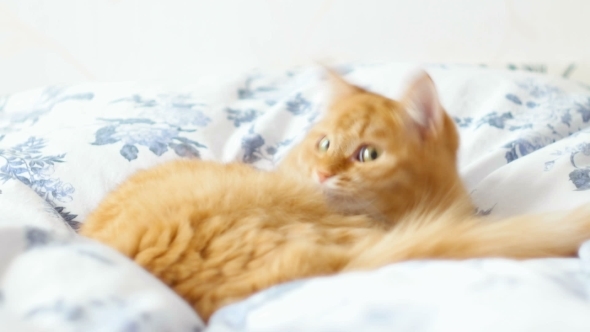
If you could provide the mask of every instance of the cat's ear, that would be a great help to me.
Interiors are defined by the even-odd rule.
[[[331,91],[331,98],[333,102],[337,101],[344,98],[357,94],[365,92],[365,90],[361,88],[346,81],[345,79],[332,69],[327,67],[324,67],[327,76]]]
[[[444,110],[440,102],[436,88],[430,76],[425,72],[421,72],[410,84],[406,91],[401,99],[403,107],[416,125],[420,133],[423,138],[430,136],[435,135],[442,130],[444,123]]]

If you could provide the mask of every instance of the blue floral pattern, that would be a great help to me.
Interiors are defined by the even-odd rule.
[[[116,143],[123,143],[119,153],[129,161],[137,159],[139,152],[138,146],[147,147],[155,156],[160,156],[172,149],[178,156],[196,158],[200,157],[199,149],[207,146],[186,137],[182,134],[195,132],[197,127],[206,127],[211,120],[203,113],[203,109],[206,105],[192,100],[188,95],[161,95],[154,98],[145,98],[139,95],[135,95],[131,97],[113,101],[113,103],[129,103],[134,107],[142,110],[140,118],[110,119],[99,119],[108,123],[96,131],[94,145],[108,145]]]
[[[290,147],[296,139],[297,134],[279,141],[273,144],[268,144],[263,136],[255,131],[255,126],[253,123],[249,128],[247,133],[242,137],[241,144],[243,151],[243,156],[242,161],[246,163],[255,163],[262,160],[268,161],[273,164],[277,162],[277,158],[284,149]],[[314,124],[320,113],[319,111],[320,105],[317,104],[304,97],[304,94],[300,92],[293,95],[284,101],[284,110],[288,113],[297,118],[305,118],[306,124],[303,128],[302,132],[307,132],[309,128]],[[233,120],[236,127],[253,121],[260,115],[251,111],[245,112],[231,111],[228,108],[228,119]]]
[[[272,106],[276,103],[276,99],[275,99],[277,88],[274,84],[266,82],[264,76],[259,74],[254,74],[247,77],[244,83],[243,87],[239,88],[237,92],[239,99],[257,99],[264,100],[265,103]]]
[[[39,120],[41,116],[50,112],[57,105],[69,101],[91,101],[94,97],[94,93],[90,92],[83,92],[79,93],[70,91],[67,87],[59,86],[52,86],[42,90],[31,109],[27,112],[19,112],[10,115],[7,123],[0,125],[0,133],[5,133],[10,132],[20,127],[34,125]],[[0,98],[0,113],[2,111],[9,100],[9,96],[5,96],[4,98]]]
[[[287,111],[294,115],[298,116],[301,115],[309,113],[312,109],[312,104],[307,100],[303,98],[301,93],[297,93],[294,98],[288,101],[287,100],[286,107]]]
[[[233,121],[234,127],[239,127],[243,124],[253,122],[261,113],[260,111],[253,109],[240,110],[236,109],[228,108],[224,111],[228,112],[227,119]]]
[[[59,206],[60,203],[66,203],[72,200],[72,195],[75,191],[74,187],[69,183],[65,183],[60,179],[53,176],[55,164],[64,162],[65,154],[55,155],[44,155],[41,151],[45,148],[46,143],[42,138],[31,137],[26,141],[7,149],[0,149],[0,158],[4,160],[5,164],[0,169],[0,180],[4,183],[10,180],[17,180],[28,186],[51,205],[69,225],[76,229],[79,223],[74,220],[77,216],[66,211],[63,206]]]
[[[583,142],[573,146],[568,146],[561,150],[555,150],[552,155],[556,158],[545,162],[544,169],[546,171],[551,171],[555,165],[556,161],[564,157],[568,157],[570,164],[574,169],[569,174],[569,179],[578,191],[589,190],[590,188],[590,160],[581,161],[585,164],[581,164],[575,160],[590,157],[590,142]],[[588,136],[588,132],[586,131],[579,133]]]
[[[590,120],[590,101],[589,97],[579,98],[573,98],[556,86],[549,84],[541,84],[530,78],[515,82],[516,90],[505,95],[505,99],[512,104],[504,111],[492,111],[478,118],[468,117],[454,117],[455,121],[460,128],[475,130],[483,126],[487,126],[518,133],[519,137],[503,145],[506,162],[510,163],[582,130],[586,127]],[[577,167],[572,158],[572,166],[577,169],[571,171],[569,175],[571,181],[575,186],[577,190],[586,190],[590,184],[586,183],[586,169]],[[555,152],[556,156],[573,153],[580,148],[575,147]],[[556,159],[545,162],[545,170],[550,170]],[[550,109],[540,109],[541,105],[551,105]]]
[[[292,138],[286,139],[277,143],[274,145],[268,145],[263,149],[265,144],[265,140],[261,135],[254,132],[254,127],[251,127],[247,135],[244,136],[241,141],[241,146],[244,152],[242,159],[243,162],[248,163],[253,163],[264,160],[275,162],[274,158],[279,151],[284,148],[290,146],[293,140]]]
[[[506,94],[505,98],[513,104],[512,111],[499,111],[495,110],[477,119],[470,117],[454,117],[456,122],[461,128],[480,127],[486,125],[500,129],[505,129],[511,131],[524,131],[525,133],[535,125],[545,126],[551,131],[544,136],[560,139],[571,134],[572,130],[571,126],[572,118],[577,113],[581,114],[584,123],[589,121],[590,117],[584,117],[585,112],[590,110],[590,100],[581,101],[571,98],[557,87],[547,84],[538,84],[531,79],[515,82],[519,90],[514,93]],[[553,140],[544,140],[548,143],[538,145],[531,143],[527,143],[524,137],[512,143],[505,146],[511,149],[513,145],[525,144],[542,147]],[[536,112],[526,111],[526,109],[534,110],[537,106],[550,104],[554,107],[550,112]],[[515,159],[506,158],[509,162]]]

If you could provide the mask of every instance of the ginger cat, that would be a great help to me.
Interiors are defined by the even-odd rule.
[[[432,212],[438,207],[441,211],[460,202],[465,208],[465,213],[469,214],[475,211],[467,192],[459,177],[456,165],[459,135],[453,121],[441,107],[434,84],[428,75],[424,74],[409,87],[400,102],[369,92],[347,82],[335,73],[327,70],[333,93],[333,99],[324,118],[312,128],[303,141],[291,150],[279,165],[280,170],[314,180],[325,194],[332,206],[342,213],[354,214],[365,213],[391,224],[408,212],[424,208]]]
[[[356,158],[358,147],[370,146],[375,148],[377,156],[370,150],[359,157],[375,170],[364,172],[378,183],[375,194],[363,183],[355,182],[367,203],[375,195],[386,195],[396,207],[390,210],[386,204],[376,206],[378,218],[335,211],[326,195],[311,181],[304,181],[286,171],[266,172],[238,163],[226,164],[194,160],[178,160],[136,173],[107,196],[81,227],[80,234],[111,246],[134,260],[168,285],[189,302],[205,321],[219,308],[276,284],[306,277],[335,274],[344,271],[375,268],[389,263],[412,259],[431,258],[458,259],[499,256],[522,259],[526,258],[575,255],[580,244],[590,237],[590,209],[582,208],[566,213],[520,216],[492,222],[472,215],[470,203],[460,184],[455,166],[457,136],[438,100],[431,80],[425,74],[411,85],[401,103],[364,92],[337,102],[325,121],[318,125],[298,149],[313,147],[313,141],[328,156],[338,159],[336,150]],[[360,133],[375,124],[372,141],[346,141],[346,130],[331,128],[330,123]],[[376,111],[358,127],[355,112]],[[362,167],[343,161],[335,172]],[[379,171],[377,162],[382,158],[385,169]],[[418,163],[417,170],[411,170],[412,159]],[[311,153],[321,160],[323,154]]]

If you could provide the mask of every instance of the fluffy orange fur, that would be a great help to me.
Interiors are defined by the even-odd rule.
[[[413,82],[399,102],[367,91],[348,83],[334,73],[329,72],[334,93],[333,102],[324,118],[315,126],[298,146],[294,147],[281,163],[280,169],[315,181],[329,199],[331,205],[343,213],[366,213],[387,223],[393,223],[403,217],[407,212],[422,209],[432,212],[436,209],[444,210],[461,201],[466,213],[470,213],[475,209],[471,205],[469,197],[459,177],[456,164],[459,136],[453,121],[444,111],[438,100],[435,86],[428,75],[423,75]],[[368,162],[359,162],[357,155],[362,148],[367,146],[375,147],[379,153],[378,159]],[[325,152],[318,149],[318,142],[325,137],[331,142],[330,148]]]
[[[343,271],[375,268],[390,263],[409,259],[432,258],[457,259],[496,256],[525,258],[574,255],[583,240],[590,238],[590,211],[584,208],[567,213],[523,216],[497,221],[482,220],[472,214],[472,207],[458,176],[455,163],[458,140],[456,131],[437,99],[432,81],[425,74],[412,85],[400,103],[348,85],[351,91],[340,96],[327,116],[297,148],[278,172],[263,172],[242,164],[225,164],[194,160],[177,160],[133,175],[105,198],[81,227],[80,233],[115,248],[148,270],[181,295],[206,320],[219,308],[276,284],[305,277],[334,274]],[[302,180],[320,168],[338,175],[348,188],[344,200],[330,188],[319,191],[315,181]],[[376,145],[382,155],[363,166],[348,162],[357,149],[367,143]],[[334,140],[323,155],[317,155],[312,149],[324,135]],[[343,204],[353,201],[355,192],[364,203],[352,209],[344,209]],[[307,153],[314,163],[301,163]],[[366,211],[370,215],[350,213]],[[327,153],[331,148],[339,152]]]

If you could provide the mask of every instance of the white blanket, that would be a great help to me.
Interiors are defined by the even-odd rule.
[[[255,74],[238,78],[202,78],[191,84],[135,83],[86,84],[45,88],[0,98],[0,271],[0,326],[7,331],[197,331],[206,329],[199,318],[182,299],[134,263],[106,247],[78,237],[73,230],[110,190],[134,171],[176,158],[195,157],[224,161],[240,160],[270,170],[318,117],[326,101],[317,69],[302,69],[280,74]],[[374,271],[298,281],[274,287],[216,312],[206,330],[216,331],[550,331],[589,331],[590,242],[579,259],[542,259],[523,262],[501,259],[405,262]],[[437,84],[444,106],[454,116],[462,135],[460,163],[462,175],[481,213],[501,216],[572,208],[590,202],[590,90],[574,82],[531,73],[460,66],[433,65],[425,67]],[[415,65],[387,64],[358,65],[340,67],[350,80],[371,90],[396,98]]]

